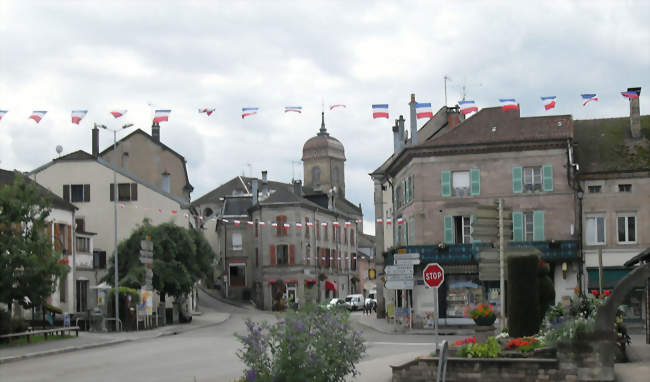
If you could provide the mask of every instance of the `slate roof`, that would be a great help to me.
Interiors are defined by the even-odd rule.
[[[223,215],[226,216],[240,216],[247,215],[248,210],[252,205],[252,196],[247,196],[245,197],[232,197],[226,198],[224,202]]]
[[[0,186],[4,186],[13,185],[16,174],[18,174],[31,183],[35,184],[40,192],[48,197],[52,202],[52,206],[59,209],[70,211],[74,211],[78,209],[78,208],[69,202],[60,197],[36,182],[18,172],[4,170],[0,169]]]
[[[641,123],[642,139],[636,140],[631,137],[629,117],[585,120],[574,120],[576,151],[576,161],[580,166],[580,172],[583,174],[605,172],[615,172],[641,170],[650,170],[650,121],[650,115],[641,116]],[[647,150],[638,153],[636,147]]]
[[[220,198],[231,195],[242,194],[250,194],[252,190],[252,180],[256,178],[240,176],[236,176],[225,183],[208,192],[191,203],[192,206],[196,206],[211,203],[221,204]],[[269,189],[287,188],[292,187],[290,184],[273,181],[269,181]],[[262,180],[258,178],[258,189],[261,193],[262,187]]]

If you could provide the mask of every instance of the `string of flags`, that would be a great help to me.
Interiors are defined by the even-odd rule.
[[[415,102],[416,119],[427,118],[433,118],[433,110],[430,102],[424,103],[419,103]],[[389,119],[389,104],[372,104],[371,107],[373,119],[382,118]],[[460,112],[464,115],[480,111],[475,101],[462,99],[458,104],[460,108]],[[503,110],[506,111],[519,109],[519,105],[515,98],[501,98],[499,101]],[[171,109],[160,109],[155,111],[153,121],[157,123],[168,121],[171,113]],[[556,107],[557,103],[557,96],[540,96],[544,109],[547,111]],[[71,110],[71,123],[79,125],[87,114],[89,110]],[[591,102],[597,102],[599,99],[596,93],[585,93],[580,95],[583,106],[587,106]],[[33,120],[38,124],[44,118],[48,111],[44,110],[34,110],[27,118]],[[260,107],[254,107],[242,107],[241,119],[260,113]],[[632,90],[619,92],[624,98],[631,99],[638,99],[640,95],[638,91]],[[284,113],[291,112],[301,114],[303,110],[303,106],[284,106]],[[120,118],[126,114],[127,110],[114,109],[109,112],[116,119]],[[198,113],[205,114],[209,117],[213,114],[216,109],[214,108],[203,107],[198,109]],[[333,104],[328,107],[332,110],[339,108],[347,108],[346,104]],[[0,109],[0,121],[10,111]]]

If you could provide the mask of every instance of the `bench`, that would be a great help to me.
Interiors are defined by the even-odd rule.
[[[60,327],[48,329],[26,331],[26,332],[6,334],[4,335],[0,335],[0,339],[7,339],[10,341],[14,339],[25,337],[28,343],[30,342],[30,337],[36,335],[43,335],[46,341],[49,335],[63,335],[66,333],[71,333],[73,330],[78,338],[78,333],[80,329],[78,326],[73,326],[71,327]]]

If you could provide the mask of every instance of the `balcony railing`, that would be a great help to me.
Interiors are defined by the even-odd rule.
[[[538,241],[516,242],[512,242],[508,243],[508,247],[519,248],[535,247],[543,253],[542,259],[547,262],[557,262],[574,261],[578,259],[578,240],[552,240],[550,241]]]

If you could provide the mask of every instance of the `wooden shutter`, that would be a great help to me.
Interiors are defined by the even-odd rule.
[[[320,221],[318,220],[316,220],[315,225],[316,235],[317,240],[320,240],[320,234],[321,230],[320,225]]]
[[[84,184],[83,187],[83,201],[86,202],[90,202],[90,184]]]
[[[281,216],[276,216],[276,236],[281,236],[282,225],[282,221]]]
[[[63,185],[63,199],[68,202],[70,202],[70,185]]]
[[[441,171],[441,196],[443,197],[447,197],[451,196],[451,175],[450,171]]]
[[[324,267],[325,265],[325,248],[320,248],[320,259],[321,267]]]
[[[523,212],[519,211],[513,211],[512,213],[513,227],[513,241],[518,242],[524,241],[523,240]]]
[[[114,201],[115,196],[114,193],[114,186],[111,182],[111,184],[109,184],[109,192],[110,198],[109,196],[110,201]]]
[[[69,224],[67,227],[68,234],[67,243],[67,249],[66,254],[72,254],[72,228]]]
[[[56,250],[60,250],[62,245],[62,243],[59,239],[61,235],[59,224],[54,224],[54,249]]]
[[[274,266],[277,265],[276,247],[274,245],[270,245],[269,247],[270,257],[270,265]]]
[[[546,191],[553,191],[553,172],[552,165],[545,165],[542,167],[543,175],[543,190]]]
[[[471,186],[470,191],[471,195],[480,195],[480,169],[471,169],[470,172],[470,184]]]
[[[348,230],[347,228],[343,228],[344,236],[344,244],[348,244]]]
[[[444,216],[444,242],[447,244],[453,244],[454,240],[453,229],[453,218],[454,217],[446,215],[448,216]]]
[[[131,200],[133,201],[137,201],[138,194],[137,189],[137,183],[131,183]]]
[[[545,241],[544,234],[544,211],[533,211],[533,241]]]
[[[291,244],[290,246],[289,244],[289,261],[288,259],[289,265],[295,265],[295,245]]]
[[[521,193],[523,190],[523,171],[522,167],[514,167],[513,166],[512,171],[513,193]]]

